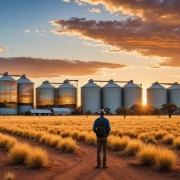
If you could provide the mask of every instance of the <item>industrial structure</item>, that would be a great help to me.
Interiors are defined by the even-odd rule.
[[[21,78],[17,80],[18,89],[17,93],[18,103],[18,114],[26,114],[29,109],[33,109],[34,105],[34,83],[29,80],[25,75],[25,74],[21,76]]]
[[[73,112],[77,109],[78,81],[79,80],[71,80],[68,79],[63,82],[59,82],[53,83],[54,82],[44,81],[40,86],[36,88],[36,111],[33,111],[34,106],[34,83],[28,79],[25,75],[10,75],[6,72],[1,74],[0,81],[0,114],[4,115],[29,114],[37,115],[44,114],[51,114],[55,115],[59,114],[69,114]],[[106,108],[110,108],[110,113],[115,114],[117,108],[122,107],[131,108],[133,104],[142,104],[142,85],[136,84],[132,81],[115,81],[111,80],[107,81],[99,80],[94,80],[90,79],[88,83],[81,87],[81,104],[82,114],[85,114],[89,109],[92,114],[98,113],[101,108],[105,109]],[[151,85],[147,90],[147,104],[152,107],[159,108],[166,103],[171,103],[176,105],[180,108],[180,87],[178,83],[160,83],[156,82]],[[106,84],[99,86],[96,82],[101,83],[106,83]],[[45,110],[52,110],[54,113],[47,113],[50,111],[43,111]],[[121,87],[118,83],[124,83],[124,86]],[[17,81],[12,77],[20,77]],[[71,84],[72,81],[76,83],[75,85]],[[166,89],[163,85],[169,86]]]

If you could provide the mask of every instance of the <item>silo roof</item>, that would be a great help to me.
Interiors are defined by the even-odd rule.
[[[121,87],[117,84],[112,81],[114,80],[110,80],[108,84],[107,84],[102,88],[119,88]]]
[[[99,87],[100,89],[100,86],[99,86],[93,82],[92,78],[90,81],[89,79],[89,82],[83,86],[81,87],[84,88],[95,87]]]
[[[50,88],[55,89],[55,87],[50,84],[49,81],[44,81],[42,85],[38,87],[37,88],[37,89],[42,88]]]
[[[65,80],[63,84],[58,87],[59,88],[74,88],[72,89],[77,88],[75,87],[71,84]]]
[[[150,89],[166,89],[164,87],[157,82],[153,83],[151,87],[147,88]]]
[[[13,79],[10,75],[9,77],[8,72],[3,73],[5,74],[0,78],[0,81],[15,81],[15,79]]]
[[[18,79],[18,83],[30,83],[35,84],[33,82],[28,79],[25,75],[26,74],[22,75],[20,79]]]
[[[174,83],[173,85],[168,88],[169,89],[180,89],[180,85],[179,87],[178,83]]]
[[[130,81],[125,85],[124,84],[123,88],[138,88],[136,87],[140,88],[142,87],[137,86],[139,85],[134,84],[132,80]]]

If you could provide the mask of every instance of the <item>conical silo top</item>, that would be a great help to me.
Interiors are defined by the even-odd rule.
[[[37,89],[42,88],[48,88],[55,89],[55,87],[50,84],[49,81],[44,81],[42,85],[38,87],[37,88]]]
[[[15,79],[13,79],[10,75],[9,77],[8,72],[5,72],[1,78],[0,79],[2,81],[15,81]]]
[[[110,82],[103,87],[104,88],[120,88],[120,86],[115,83],[114,82],[112,79],[108,81]]]
[[[133,83],[133,80],[130,80],[127,84],[122,87],[125,88],[142,88],[136,84]]]
[[[164,87],[157,82],[154,82],[151,87],[147,88],[150,89],[166,89]]]
[[[176,81],[173,85],[168,88],[168,90],[175,89],[180,89],[180,87],[178,83]]]
[[[27,78],[25,74],[23,74],[20,78],[20,80],[19,78],[17,82],[20,83],[28,83],[35,84]]]
[[[101,87],[94,83],[94,82],[91,78],[88,83],[81,87],[84,88],[95,87],[99,87],[99,88]]]
[[[64,83],[57,88],[74,88],[72,89],[77,88],[71,84],[70,84],[68,80],[64,80]]]

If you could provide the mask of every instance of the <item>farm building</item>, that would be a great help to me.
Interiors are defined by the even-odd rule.
[[[69,108],[52,108],[51,110],[53,115],[70,115],[71,112]]]
[[[49,110],[43,109],[29,109],[28,114],[29,115],[30,115],[34,116],[32,115],[37,116],[46,115],[50,115],[53,113]]]

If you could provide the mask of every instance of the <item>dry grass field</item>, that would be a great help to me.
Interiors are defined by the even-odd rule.
[[[125,120],[120,116],[105,116],[109,119],[111,126],[111,132],[108,138],[107,161],[108,169],[95,169],[96,161],[96,137],[92,130],[93,123],[98,116],[68,116],[0,116],[0,179],[12,179],[35,180],[40,180],[83,179],[93,180],[96,179],[106,179],[139,180],[141,179],[152,180],[180,179],[180,158],[179,154],[180,150],[180,116],[174,116],[170,119],[166,115],[159,118],[155,116],[127,116]]]

